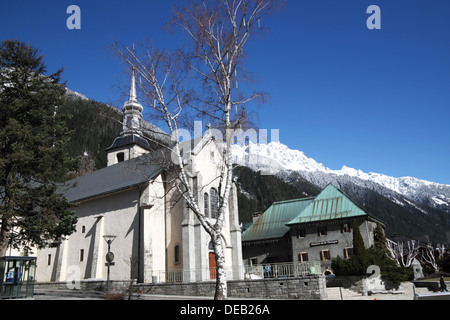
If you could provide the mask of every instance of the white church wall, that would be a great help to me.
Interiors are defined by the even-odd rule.
[[[106,278],[107,272],[107,266],[105,266],[105,255],[107,252],[107,244],[103,237],[105,235],[115,235],[116,237],[111,245],[111,251],[115,256],[114,260],[115,265],[111,267],[111,280],[125,280],[133,277],[132,270],[135,272],[137,269],[138,258],[139,228],[139,189],[133,189],[125,192],[118,193],[104,199],[99,199],[98,203],[100,211],[104,207],[103,228],[102,234],[95,240],[100,242],[99,259],[101,260],[102,272],[98,273],[96,277],[101,277]],[[91,240],[91,245],[93,244],[93,240]]]
[[[111,280],[117,280],[130,279],[132,269],[137,258],[138,228],[138,189],[133,189],[82,203],[74,209],[78,219],[76,231],[57,249],[53,248],[37,251],[38,261],[38,266],[35,279],[40,282],[47,281],[65,281],[70,278],[91,279],[106,279],[107,271],[105,256],[107,252],[107,244],[103,237],[105,235],[116,235],[110,249],[115,255],[114,264],[111,268]]]
[[[182,226],[184,218],[184,212],[186,204],[184,200],[176,190],[172,189],[167,195],[166,199],[166,229],[167,265],[167,271],[169,272],[177,270],[182,270],[183,266],[183,261],[182,244],[183,240],[182,235]],[[178,252],[177,261],[175,258],[175,249],[178,245]]]
[[[149,205],[144,207],[143,218],[143,249],[143,266],[144,270],[143,279],[146,283],[152,282],[152,276],[158,276],[158,270],[165,270],[166,251],[165,248],[165,228],[166,230],[165,219],[164,186],[162,178],[160,174],[156,179],[149,184],[144,194],[146,199],[142,202]]]

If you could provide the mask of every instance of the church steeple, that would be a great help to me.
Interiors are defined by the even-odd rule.
[[[124,104],[122,109],[123,113],[123,129],[121,135],[137,134],[142,136],[142,128],[141,124],[143,116],[142,115],[143,109],[142,105],[138,102],[137,97],[136,91],[135,74],[135,70],[133,67],[132,73],[131,84],[130,89],[129,100]]]
[[[137,101],[135,74],[135,69],[133,68],[132,73],[129,98],[127,102],[125,102],[122,109],[123,113],[123,126],[122,130],[111,146],[106,150],[108,154],[107,156],[108,166],[116,164],[120,162],[130,160],[150,151],[151,149],[149,142],[143,136],[143,106]]]

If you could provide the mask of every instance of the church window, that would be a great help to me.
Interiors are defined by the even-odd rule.
[[[80,252],[80,256],[79,259],[80,257],[80,262],[84,261],[84,249],[81,249]]]
[[[218,215],[218,202],[219,202],[217,190],[215,188],[211,188],[210,193],[210,204],[211,214],[211,218],[216,219]]]
[[[210,160],[213,161],[214,161],[214,158],[215,156],[213,151],[211,151],[210,154]]]
[[[51,264],[51,259],[52,261],[51,257],[52,259],[51,254],[48,254],[48,256],[47,263],[49,267]]]
[[[117,160],[120,164],[120,162],[124,162],[125,154],[122,152],[121,152],[117,154]]]
[[[174,249],[174,261],[175,263],[179,263],[180,261],[180,246],[178,245],[176,245]]]
[[[209,215],[209,197],[208,193],[205,193],[204,196],[204,214],[207,218]]]
[[[81,232],[84,233],[85,233],[85,226],[82,226],[82,228]]]

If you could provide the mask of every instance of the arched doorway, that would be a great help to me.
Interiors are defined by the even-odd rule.
[[[211,241],[208,246],[209,252],[209,266],[210,278],[211,280],[216,279],[216,256],[214,252],[214,249],[213,244]]]

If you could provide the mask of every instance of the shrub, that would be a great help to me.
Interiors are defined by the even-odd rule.
[[[444,256],[444,257],[437,261],[438,266],[440,267],[442,271],[449,273],[450,273],[450,255],[449,255]]]
[[[338,256],[337,258],[332,259],[332,268],[334,273],[338,276],[366,275],[367,268],[372,265],[376,265],[380,267],[381,273],[381,277],[383,281],[388,281],[394,285],[397,285],[405,281],[410,281],[414,279],[414,275],[412,267],[408,268],[397,267],[396,263],[385,254],[383,250],[372,247],[366,250],[365,260],[363,260],[354,255],[350,258],[345,260]]]

